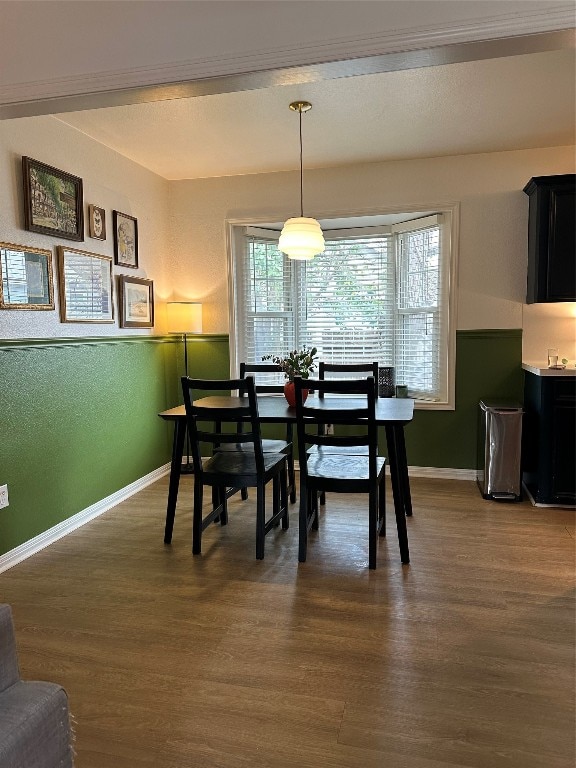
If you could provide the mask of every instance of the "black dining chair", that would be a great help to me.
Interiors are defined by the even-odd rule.
[[[385,458],[378,456],[378,431],[375,414],[375,381],[373,377],[356,380],[303,380],[297,377],[295,381],[297,431],[300,467],[299,554],[299,562],[306,562],[309,530],[319,528],[318,494],[328,492],[368,494],[369,550],[369,569],[376,568],[378,535],[385,536]],[[409,553],[406,520],[403,513],[396,516],[401,559],[402,563],[409,563]],[[319,427],[327,424],[347,426],[351,435],[328,435]],[[340,453],[331,452],[337,448],[347,449],[364,448],[368,454]],[[302,389],[312,389],[320,396],[303,401]],[[324,401],[325,394],[342,396],[330,406],[330,400]],[[347,406],[345,395],[358,398]],[[311,446],[317,448],[313,453],[307,449]]]
[[[285,440],[265,438],[262,439],[262,448],[264,453],[285,453],[287,457],[288,492],[291,503],[295,503],[297,499],[294,461],[293,440],[293,423],[286,423]],[[283,374],[280,365],[261,363],[250,363],[240,362],[240,378],[243,379],[252,374]],[[260,394],[274,394],[283,395],[283,383],[260,383],[255,381],[256,392]],[[236,449],[232,446],[222,446],[220,450],[228,451]],[[243,489],[242,499],[248,497]]]
[[[375,384],[375,396],[378,397],[378,362],[366,363],[328,363],[320,360],[319,365],[318,379],[323,380],[332,379],[336,378],[341,379],[359,378],[363,376],[373,376]],[[338,454],[368,455],[368,446],[335,446],[330,449],[325,446],[325,451]],[[320,504],[325,506],[325,493],[320,493]],[[323,393],[318,392],[319,397],[323,399]],[[334,378],[333,374],[338,374]],[[314,451],[315,447],[310,450]]]
[[[287,456],[283,453],[263,453],[255,387],[253,378],[229,380],[206,380],[181,377],[188,429],[190,433],[194,470],[193,535],[193,554],[201,553],[202,533],[210,523],[220,521],[221,525],[228,524],[227,487],[241,488],[256,487],[256,559],[264,559],[265,535],[281,521],[283,530],[289,527],[286,469]],[[213,487],[213,502],[211,511],[203,516],[203,486]],[[265,490],[271,479],[273,483],[273,514],[266,520]],[[202,460],[201,443],[207,443],[213,447],[212,455]],[[244,397],[230,397],[230,391],[244,392]],[[219,451],[218,446],[231,445],[235,450]],[[193,396],[198,391],[202,393],[203,401],[199,403]]]

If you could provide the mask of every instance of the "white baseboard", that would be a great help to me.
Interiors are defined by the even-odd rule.
[[[169,473],[171,464],[166,464],[76,514],[3,555],[0,556],[0,573],[10,568],[95,518]]]
[[[408,466],[409,477],[418,477],[436,479],[446,479],[472,481],[476,481],[476,469],[470,469],[444,468],[432,467]],[[298,471],[299,467],[297,460],[295,463],[295,469]],[[389,463],[386,467],[386,472],[389,473]]]
[[[475,481],[477,472],[475,469],[442,468],[434,467],[429,467],[409,466],[409,477],[417,477],[437,479],[445,479],[471,481]]]

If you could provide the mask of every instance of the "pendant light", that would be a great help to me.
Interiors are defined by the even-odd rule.
[[[319,222],[312,218],[303,217],[303,173],[302,150],[302,113],[310,110],[313,105],[305,100],[290,103],[289,108],[299,113],[300,166],[300,217],[291,218],[286,221],[282,230],[279,240],[278,248],[292,260],[311,260],[316,255],[324,251],[325,243],[323,234]]]

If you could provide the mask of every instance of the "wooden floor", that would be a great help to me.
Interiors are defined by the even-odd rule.
[[[166,478],[0,576],[0,600],[13,606],[23,678],[58,681],[67,688],[75,721],[77,768],[442,768],[574,768],[575,622],[574,597],[574,512],[484,501],[472,482],[413,479],[414,517],[408,522],[412,565],[401,566],[392,510],[389,503],[388,538],[380,541],[377,572],[367,570],[366,497],[329,495],[318,534],[313,534],[307,564],[297,564],[297,508],[286,533],[280,529],[267,536],[265,561],[255,561],[253,501],[232,500],[229,527],[212,526],[204,533],[204,555],[191,557],[191,479],[184,478],[172,546],[162,544],[167,482]]]

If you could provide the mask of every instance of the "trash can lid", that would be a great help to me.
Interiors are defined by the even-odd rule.
[[[504,399],[484,399],[479,402],[480,407],[486,411],[523,411],[523,406],[519,403],[517,401]]]

